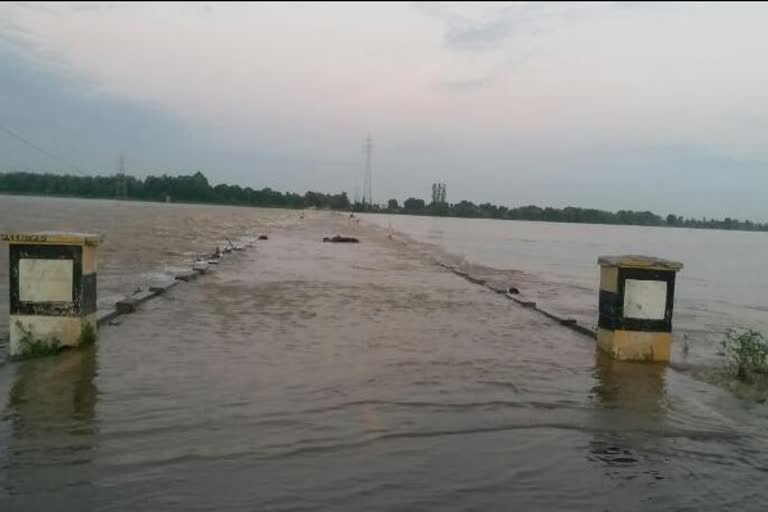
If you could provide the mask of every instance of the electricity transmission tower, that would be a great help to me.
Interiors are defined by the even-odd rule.
[[[439,204],[446,204],[447,200],[446,187],[445,183],[433,183],[432,188],[432,203],[436,205]]]
[[[116,184],[116,197],[122,198],[126,198],[127,194],[127,185],[125,173],[125,160],[123,155],[121,154],[119,158],[118,169]]]
[[[366,164],[364,177],[363,194],[363,203],[372,206],[373,202],[372,189],[372,162],[373,140],[369,133],[366,139],[364,146],[364,150],[366,155]]]

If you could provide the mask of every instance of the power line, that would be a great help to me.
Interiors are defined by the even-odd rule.
[[[80,175],[84,175],[85,173],[72,163],[43,148],[7,127],[0,125],[0,130],[25,144],[43,154],[52,160],[64,165],[69,168],[75,171]]]

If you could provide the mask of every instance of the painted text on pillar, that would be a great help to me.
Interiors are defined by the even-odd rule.
[[[99,236],[90,234],[48,232],[44,233],[15,233],[2,235],[1,239],[9,242],[10,335],[10,356],[17,357],[38,354],[95,341],[97,328],[96,319],[96,247],[103,239]]]

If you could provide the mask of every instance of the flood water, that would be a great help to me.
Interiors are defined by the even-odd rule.
[[[727,328],[749,328],[768,333],[768,270],[764,264],[768,251],[768,233],[625,226],[424,217],[401,215],[363,215],[366,221],[384,227],[390,226],[416,240],[437,246],[453,254],[467,257],[470,271],[473,262],[497,269],[509,269],[523,271],[516,284],[521,292],[544,306],[577,319],[587,325],[596,328],[599,281],[598,257],[606,255],[641,254],[680,261],[685,267],[677,276],[674,324],[676,336],[687,332],[692,350],[691,356],[712,361]]]
[[[140,287],[145,290],[151,284],[171,280],[173,274],[190,269],[196,255],[213,252],[217,246],[223,249],[233,242],[267,232],[286,223],[295,222],[296,213],[283,210],[214,206],[49,198],[0,196],[0,232],[69,231],[102,234],[105,238],[99,249],[98,290],[98,309],[111,309],[116,301]],[[8,250],[4,248],[0,253],[0,348],[7,329],[8,285]]]
[[[71,510],[285,510],[438,510],[442,511],[571,510],[768,510],[768,406],[743,400],[665,365],[612,362],[595,350],[595,342],[434,265],[428,247],[388,239],[381,230],[351,224],[345,215],[309,211],[302,222],[295,211],[0,196],[0,230],[67,229],[102,232],[108,236],[100,256],[99,282],[100,304],[187,266],[192,256],[224,241],[268,232],[270,239],[245,252],[231,253],[211,274],[178,286],[113,326],[102,327],[96,345],[43,359],[0,364],[0,511]],[[346,232],[361,237],[361,244],[325,244],[322,235]],[[525,283],[544,283],[548,254],[545,250]],[[562,288],[578,292],[565,270]],[[6,288],[0,300],[7,317]]]

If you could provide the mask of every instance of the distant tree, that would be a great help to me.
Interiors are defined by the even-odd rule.
[[[349,199],[345,191],[341,193],[329,197],[329,205],[332,209],[339,210],[349,210],[351,206]]]
[[[426,214],[434,216],[447,216],[451,215],[451,209],[449,205],[445,203],[439,202],[437,203],[432,203],[427,206],[425,212]]]
[[[73,196],[92,198],[112,198],[163,201],[169,196],[175,201],[294,208],[314,207],[328,209],[379,212],[385,210],[378,205],[351,204],[346,193],[332,194],[310,191],[303,195],[279,192],[267,187],[260,190],[236,185],[219,184],[212,187],[204,174],[199,172],[189,175],[172,176],[165,174],[149,176],[143,180],[130,176],[80,176],[16,172],[12,173],[0,173],[0,193]],[[513,208],[486,203],[477,205],[468,200],[449,205],[445,199],[445,184],[434,184],[431,204],[427,206],[424,200],[411,197],[404,202],[404,211],[415,214],[440,216],[492,218],[537,221],[656,226],[679,226],[697,229],[714,229],[768,231],[768,223],[757,223],[728,217],[722,220],[703,218],[685,218],[671,214],[661,217],[649,211],[620,210],[615,212],[575,207],[556,208],[531,205]],[[387,211],[399,210],[397,199],[390,199],[387,204]]]
[[[426,206],[426,202],[422,199],[418,199],[411,197],[404,201],[404,209],[411,211],[418,211],[423,210]]]

